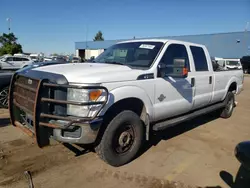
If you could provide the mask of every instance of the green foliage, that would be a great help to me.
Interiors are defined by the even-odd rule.
[[[104,41],[103,35],[101,31],[98,31],[93,40],[94,41]]]
[[[0,35],[0,56],[4,55],[5,54],[12,54],[12,55],[16,53],[22,53],[22,47],[21,45],[17,43],[17,39],[13,33],[8,33],[10,34],[3,33],[1,37]]]

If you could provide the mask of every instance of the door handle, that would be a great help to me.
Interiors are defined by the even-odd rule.
[[[212,84],[212,76],[209,76],[209,84]]]
[[[195,85],[195,78],[191,78],[191,87],[194,87]]]

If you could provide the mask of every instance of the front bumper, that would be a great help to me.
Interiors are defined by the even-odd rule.
[[[98,133],[103,121],[102,122],[102,118],[97,118],[91,121],[87,121],[80,124],[76,124],[75,126],[69,127],[72,129],[53,129],[53,131],[52,138],[58,141],[66,143],[79,144],[89,144],[94,143],[97,137]]]
[[[34,138],[39,147],[43,147],[50,144],[50,139],[51,137],[58,141],[62,142],[84,144],[94,143],[97,137],[103,119],[97,116],[107,102],[108,95],[108,91],[105,87],[99,86],[81,86],[77,85],[73,86],[68,84],[66,79],[61,76],[59,79],[61,83],[55,82],[54,83],[47,79],[49,73],[46,73],[46,79],[42,78],[36,78],[19,73],[15,73],[12,78],[9,95],[9,107],[11,123],[15,126],[20,128],[30,136]],[[100,101],[86,102],[79,102],[67,101],[67,88],[86,89],[101,89],[105,91],[104,100]],[[101,107],[90,117],[83,117],[67,116],[67,105],[69,104],[79,106],[87,105],[92,106],[98,105]]]

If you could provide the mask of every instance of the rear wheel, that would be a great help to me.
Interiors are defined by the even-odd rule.
[[[223,108],[220,116],[223,118],[226,118],[224,119],[231,117],[231,116],[233,112],[233,110],[235,106],[235,97],[233,93],[232,92],[228,92],[225,101],[226,99],[226,106]]]
[[[125,110],[127,111],[123,111],[116,116],[114,118],[109,124],[106,129],[100,143],[96,148],[96,151],[100,158],[110,165],[115,166],[120,166],[125,164],[129,162],[135,158],[139,151],[143,142],[144,138],[144,129],[143,124],[141,120],[137,114],[131,111]]]
[[[8,108],[8,100],[9,86],[5,87],[0,90],[0,107],[4,108]]]

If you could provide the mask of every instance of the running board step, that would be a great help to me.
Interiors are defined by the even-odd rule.
[[[184,115],[183,116],[179,116],[175,118],[164,120],[166,121],[162,121],[153,125],[152,129],[155,131],[157,131],[165,129],[169,127],[171,127],[175,125],[185,121],[190,120],[198,116],[203,115],[210,112],[214,111],[221,108],[225,106],[225,103],[223,102],[221,103],[220,103],[198,110],[192,112]]]

